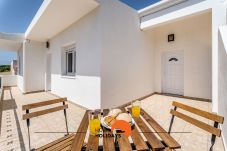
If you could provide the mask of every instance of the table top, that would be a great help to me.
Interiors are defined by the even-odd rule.
[[[89,124],[88,115],[89,111],[86,111],[79,127],[73,140],[71,150],[73,151],[90,150],[94,150],[94,151],[98,150],[113,151],[118,150],[122,151],[141,150],[169,150],[181,148],[178,142],[171,136],[147,113],[141,108],[141,113],[140,117],[133,117],[137,126],[132,126],[131,135],[127,138],[124,133],[118,133],[118,136],[116,140],[114,139],[112,131],[102,127],[103,133],[103,137],[93,136],[95,135],[90,135],[86,144],[85,139]],[[103,109],[103,116],[108,115],[109,111],[108,109]],[[131,114],[131,108],[125,109],[126,108],[121,108],[125,113],[127,109]],[[103,139],[103,146],[99,146],[100,139]],[[128,141],[131,136],[132,142]],[[145,136],[146,142],[144,139]]]

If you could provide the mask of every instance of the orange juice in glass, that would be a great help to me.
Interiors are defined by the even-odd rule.
[[[140,108],[141,102],[139,101],[134,101],[136,102],[132,102],[132,116],[135,117],[139,117],[140,115]]]
[[[94,114],[94,112],[90,112],[89,115],[89,127],[90,133],[91,135],[95,135],[99,134],[100,130],[100,123],[101,125],[100,120],[100,115],[99,114],[97,115]]]

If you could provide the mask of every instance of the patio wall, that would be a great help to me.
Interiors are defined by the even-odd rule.
[[[218,1],[211,1],[212,5],[212,111],[214,112],[218,112],[218,107],[219,99],[218,101],[219,85],[218,87],[219,81],[219,72],[218,68],[219,60],[218,55],[219,57],[219,41],[218,37],[219,27],[221,26],[225,26],[227,23],[227,0],[222,0]]]
[[[222,26],[224,27],[220,27],[219,38],[219,75],[219,79],[218,77],[219,83],[219,95],[218,101],[219,99],[218,106],[218,113],[223,116],[226,117],[227,117],[227,99],[226,101],[227,95],[227,58],[227,27],[225,26],[226,27]],[[221,127],[223,131],[222,136],[223,134],[224,143],[226,147],[227,141],[227,121],[224,121],[224,123]]]
[[[161,84],[162,80],[161,67],[161,56],[163,52],[168,51],[180,51],[184,52],[184,96],[196,97],[200,98],[211,99],[212,93],[211,88],[212,90],[212,80],[211,76],[212,72],[211,51],[212,47],[211,46],[211,13],[206,13],[179,21],[172,23],[167,24],[156,28],[155,31],[155,87],[155,91],[162,92]],[[168,42],[167,36],[172,33],[175,34],[175,42]]]
[[[1,75],[2,79],[2,85],[5,86],[16,86],[17,84],[17,75]]]

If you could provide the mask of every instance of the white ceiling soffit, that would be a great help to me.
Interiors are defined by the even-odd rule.
[[[22,44],[24,40],[24,34],[20,34],[6,33],[0,33],[0,49],[3,50],[14,51],[18,51],[22,45]]]
[[[93,0],[44,0],[44,1],[27,30],[25,34],[26,39],[34,40],[37,41],[44,42],[52,38],[56,35],[61,32],[68,27],[85,15],[87,14],[97,7],[99,4],[97,1]]]

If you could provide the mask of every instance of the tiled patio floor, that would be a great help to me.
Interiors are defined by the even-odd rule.
[[[0,145],[0,150],[3,151],[18,151],[16,150],[28,151],[28,139],[26,121],[22,120],[22,105],[25,104],[37,102],[45,100],[52,99],[56,98],[56,96],[45,92],[37,93],[22,95],[16,86],[10,89],[4,89],[4,99],[2,103],[2,113]],[[30,133],[31,139],[31,144],[32,148],[36,148],[55,140],[60,137],[64,136],[66,131],[64,118],[63,111],[59,111],[52,114],[50,114],[31,119]],[[69,109],[67,110],[68,126],[70,132],[74,132],[78,127],[81,120],[85,112],[85,110],[69,103]]]
[[[22,114],[21,105],[55,98],[57,97],[49,93],[44,92],[22,95],[16,86],[5,90],[4,91],[4,98],[0,106],[1,111],[0,114],[0,129],[1,136],[0,139],[0,151],[11,151],[28,150],[28,139],[26,122],[22,120]],[[65,126],[63,112],[59,111],[52,114],[41,116],[37,118],[33,118],[31,121],[30,134],[31,132],[31,147],[36,148],[57,139],[58,138],[63,136],[65,131]],[[167,130],[168,128],[171,116],[168,111],[171,109],[171,102],[175,100],[197,107],[204,110],[211,111],[211,103],[190,100],[158,95],[154,95],[142,101],[142,107],[155,119]],[[201,130],[179,119],[175,118],[175,122],[172,131],[175,132],[185,132],[183,133],[173,133],[172,136],[182,145],[182,149],[178,150],[187,151],[208,151],[210,144],[210,135],[204,131]],[[75,105],[69,103],[69,109],[67,110],[68,118],[69,131],[73,132],[77,129],[85,111],[85,110]],[[224,151],[222,140],[221,138],[217,138],[217,141],[214,147],[214,151]],[[210,121],[200,118],[206,122]]]

